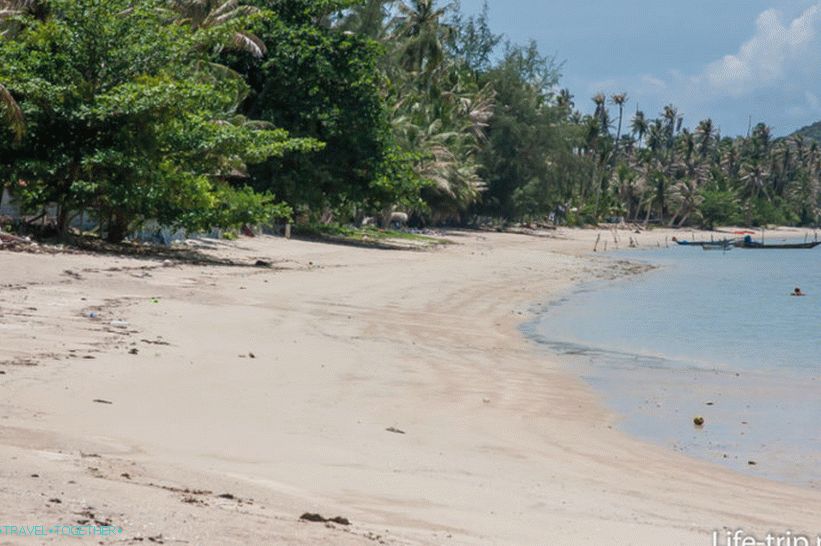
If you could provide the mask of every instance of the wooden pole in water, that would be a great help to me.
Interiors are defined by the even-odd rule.
[[[597,248],[601,238],[601,234],[599,233],[597,236],[596,242],[595,242],[593,251],[596,252],[597,252]]]
[[[290,239],[291,237],[291,224],[289,223],[287,223],[285,227],[285,237],[286,239]]]

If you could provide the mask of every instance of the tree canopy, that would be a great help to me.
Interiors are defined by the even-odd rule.
[[[432,0],[184,0],[0,0],[0,184],[11,189],[29,211],[57,206],[57,227],[65,232],[73,215],[83,210],[95,216],[109,240],[118,241],[147,219],[195,230],[266,222],[290,216],[300,221],[360,222],[365,215],[387,220],[394,210],[405,211],[419,224],[468,223],[488,218],[518,222],[553,217],[572,223],[594,223],[613,217],[672,225],[739,223],[754,225],[770,223],[817,224],[821,154],[818,143],[799,134],[775,140],[766,124],[758,124],[743,138],[723,138],[709,118],[691,125],[673,104],[654,115],[631,109],[630,96],[620,91],[577,100],[561,83],[561,64],[531,44],[511,44],[490,29],[486,10],[469,18],[460,13],[458,4]]]

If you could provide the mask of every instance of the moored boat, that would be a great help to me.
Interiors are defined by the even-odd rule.
[[[705,241],[696,241],[678,240],[677,238],[673,237],[672,241],[679,245],[684,246],[699,246],[704,248],[708,246],[717,246],[720,248],[724,248],[732,245],[736,243],[736,240],[732,239],[728,239]]]
[[[748,235],[739,241],[735,242],[735,246],[747,249],[812,249],[820,245],[821,243],[817,241],[813,242],[797,243],[783,243],[769,244],[753,241],[751,236]]]
[[[727,251],[732,250],[733,246],[732,241],[720,241],[722,242],[706,243],[701,245],[704,251]]]

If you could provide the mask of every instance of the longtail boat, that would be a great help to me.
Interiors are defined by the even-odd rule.
[[[821,242],[790,243],[770,244],[754,241],[748,234],[745,238],[735,242],[735,246],[747,249],[812,249],[820,245],[821,245]]]
[[[732,241],[721,241],[717,242],[710,242],[701,244],[703,250],[708,251],[728,251],[734,248]]]
[[[672,241],[679,245],[684,246],[699,246],[703,248],[708,247],[714,247],[723,248],[735,244],[736,240],[732,239],[728,239],[705,241],[695,241],[679,240],[673,236]]]

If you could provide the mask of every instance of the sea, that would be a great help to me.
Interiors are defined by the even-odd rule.
[[[621,429],[642,439],[749,474],[809,487],[821,487],[821,246],[813,250],[758,250],[704,251],[699,247],[674,246],[609,253],[610,257],[648,263],[655,267],[650,272],[614,281],[593,281],[545,305],[535,320],[523,326],[526,334],[560,359],[600,393],[605,403],[619,416]],[[790,296],[796,286],[807,295],[803,297]],[[696,416],[705,419],[702,427],[693,424]]]

